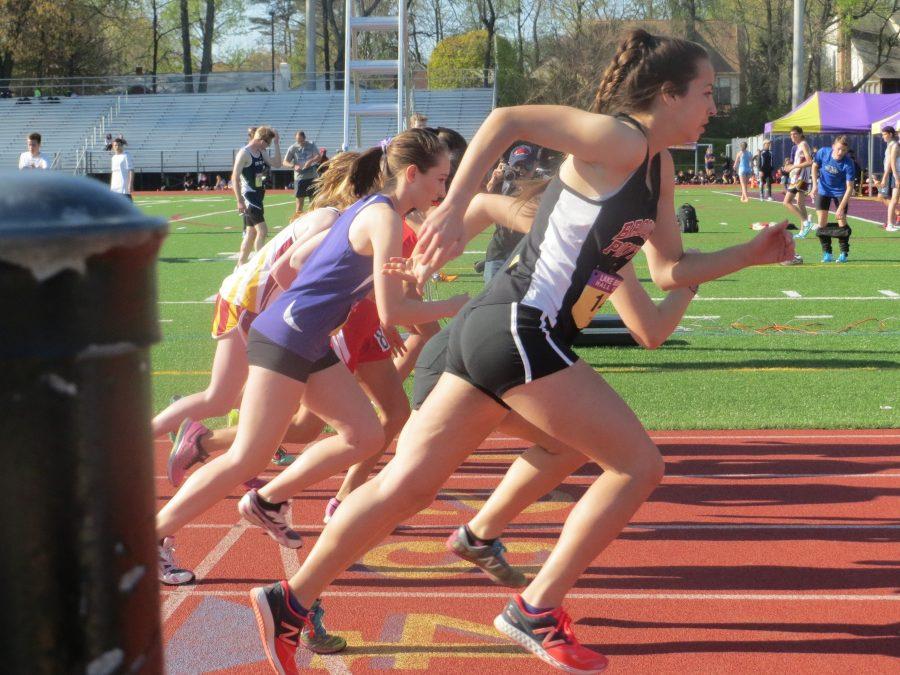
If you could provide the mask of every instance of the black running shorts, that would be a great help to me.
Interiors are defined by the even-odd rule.
[[[295,183],[295,197],[298,199],[312,198],[314,194],[313,186],[314,178],[309,178],[307,179],[297,179]]]
[[[249,364],[267,369],[305,383],[311,375],[341,362],[336,354],[330,349],[324,357],[316,361],[311,361],[269,340],[266,336],[251,328],[249,332],[247,348]]]
[[[243,215],[243,226],[245,230],[248,227],[252,227],[260,223],[265,222],[264,212],[263,208],[259,208],[247,203],[245,212]]]
[[[816,197],[816,210],[823,211],[829,210],[832,201],[837,209],[839,207],[842,199],[842,197],[836,197],[819,193]],[[849,211],[849,200],[845,212],[845,216]]]
[[[555,373],[573,364],[579,358],[569,346],[556,335],[542,310],[518,303],[478,306],[466,310],[453,323],[448,346],[446,371],[464,379],[506,407],[501,398],[509,389]]]
[[[411,406],[413,410],[418,410],[422,405],[429,394],[433,390],[445,369],[446,357],[452,324],[448,324],[436,335],[429,339],[420,353],[415,364]]]

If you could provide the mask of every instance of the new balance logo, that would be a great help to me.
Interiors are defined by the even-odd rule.
[[[278,636],[280,640],[283,640],[295,646],[298,644],[298,637],[300,632],[300,628],[282,620],[281,625],[283,632]]]

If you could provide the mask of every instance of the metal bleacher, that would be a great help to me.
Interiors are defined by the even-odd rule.
[[[42,136],[42,151],[51,162],[58,153],[63,168],[70,169],[74,168],[76,153],[86,137],[98,123],[99,119],[115,105],[116,96],[91,96],[87,97],[63,98],[53,101],[45,99],[32,99],[25,104],[13,99],[0,99],[0,169],[16,168],[19,155],[26,150],[25,139],[30,132],[39,132]]]
[[[105,114],[105,131],[125,137],[137,172],[169,173],[203,171],[223,172],[230,169],[236,149],[245,143],[247,126],[265,124],[275,127],[281,135],[282,152],[287,149],[297,130],[304,130],[308,138],[332,155],[339,149],[343,139],[343,91],[326,91],[293,90],[279,93],[185,94],[134,95],[121,98],[117,114],[110,116],[110,107],[115,105],[115,97],[106,96],[66,98],[55,104],[16,105],[14,101],[0,101],[0,164],[13,168],[19,153],[25,149],[24,139],[28,132],[39,131],[44,137],[44,152],[50,157],[60,153],[59,169],[69,171],[85,167],[90,174],[108,171],[109,161],[102,134],[94,133],[94,143],[88,145],[86,158],[81,155],[85,139],[90,138],[101,116]],[[428,116],[430,125],[455,128],[469,140],[492,109],[493,95],[492,89],[455,89],[415,91],[415,109]],[[364,127],[363,146],[374,145],[382,138],[396,133],[396,118],[371,118]],[[396,90],[364,90],[361,101],[374,103],[396,99]]]

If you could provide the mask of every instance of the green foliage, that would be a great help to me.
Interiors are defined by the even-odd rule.
[[[766,108],[756,103],[746,103],[736,107],[727,115],[720,114],[710,120],[705,133],[711,137],[723,137],[728,138],[754,136],[763,133],[764,124],[787,113],[791,107],[780,107]]]
[[[483,86],[488,80],[484,74],[485,54],[487,45],[488,33],[484,30],[476,30],[446,38],[437,44],[432,54],[428,67],[429,86],[434,89],[446,89]],[[518,70],[515,47],[508,39],[498,36],[496,43],[498,54],[493,55],[491,66],[497,64],[498,76],[498,105],[511,105],[523,100],[523,85],[526,77]]]

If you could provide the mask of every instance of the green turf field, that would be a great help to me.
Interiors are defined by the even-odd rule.
[[[621,393],[649,429],[734,428],[859,428],[900,427],[900,235],[887,233],[872,223],[850,217],[853,233],[850,264],[820,264],[820,246],[814,236],[796,243],[804,265],[756,267],[703,286],[673,339],[656,351],[633,348],[592,348],[579,351]],[[219,193],[175,193],[135,199],[145,213],[172,218],[170,232],[159,257],[159,294],[163,341],[153,349],[154,410],[160,410],[171,395],[205,388],[215,346],[209,335],[213,298],[222,279],[232,270],[242,228],[231,196]],[[779,202],[741,204],[735,196],[695,189],[676,192],[676,204],[691,202],[698,211],[701,233],[685,236],[687,246],[709,251],[743,242],[754,234],[748,227],[752,221],[781,220],[786,214]],[[482,283],[471,267],[486,247],[488,234],[469,243],[467,253],[445,269],[460,276],[456,282],[435,287],[439,296],[460,292],[479,293]],[[294,208],[292,194],[270,194],[266,204],[267,220],[273,233],[285,225]],[[650,282],[643,254],[635,258],[636,269],[654,299],[664,295]]]

